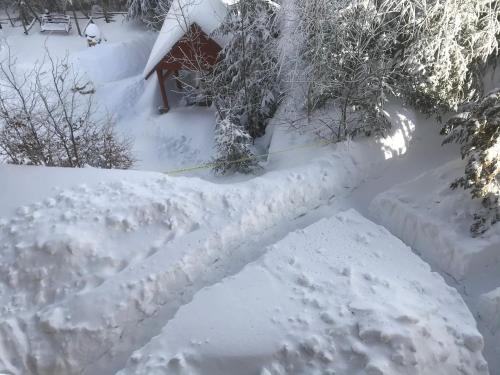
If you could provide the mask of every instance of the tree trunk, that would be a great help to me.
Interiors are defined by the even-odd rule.
[[[9,20],[9,21],[11,25],[11,27],[15,27],[15,25],[12,19],[8,10],[8,6],[5,6],[5,11]]]
[[[109,4],[108,0],[103,0],[103,10],[105,21],[106,23],[110,23],[111,21],[109,17],[108,10]]]
[[[77,15],[75,10],[75,6],[76,5],[72,4],[72,9],[73,17],[75,21],[75,23],[77,27],[77,29],[79,36],[83,36],[82,35],[79,23],[77,17]]]
[[[33,15],[37,21],[38,21],[40,25],[41,24],[41,20],[38,15],[33,9],[28,1],[25,1],[25,3],[28,9]]]
[[[24,31],[24,34],[27,35],[28,35],[27,22],[25,17],[25,13],[23,5],[20,2],[19,7],[19,9],[20,17]]]

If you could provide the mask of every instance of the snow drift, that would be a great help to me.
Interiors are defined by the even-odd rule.
[[[190,296],[208,283],[217,282],[223,272],[207,272],[216,262],[222,270],[230,268],[229,263],[249,256],[240,247],[255,235],[261,237],[265,231],[284,221],[290,220],[331,199],[334,194],[344,191],[343,184],[355,178],[350,171],[355,168],[341,160],[324,160],[293,171],[270,173],[266,177],[235,185],[218,185],[192,178],[176,178],[147,174],[143,180],[104,183],[93,187],[83,186],[63,191],[41,202],[20,208],[13,218],[0,222],[0,293],[1,307],[0,371],[8,371],[13,374],[108,374],[118,369],[132,351],[146,343]],[[249,257],[261,255],[262,249],[257,249]]]
[[[240,273],[198,293],[192,302],[180,309],[159,335],[143,348],[132,355],[128,365],[119,375],[184,374],[224,375],[340,374],[434,374],[487,374],[487,366],[481,355],[482,339],[476,329],[474,320],[455,289],[451,288],[407,247],[385,230],[351,210],[291,234],[271,247],[262,259],[249,265]]]
[[[445,272],[457,279],[462,279],[469,275],[480,271],[483,266],[500,263],[500,224],[479,238],[471,238],[469,230],[473,215],[480,202],[471,200],[468,192],[458,189],[453,191],[449,187],[451,182],[463,172],[463,163],[458,159],[429,172],[425,173],[413,180],[396,186],[378,195],[370,205],[370,210],[377,219],[393,233],[418,251],[429,261],[437,265]]]

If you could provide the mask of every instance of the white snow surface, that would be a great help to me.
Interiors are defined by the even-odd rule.
[[[352,179],[353,166],[336,159],[325,158],[309,166],[290,171],[272,173],[240,184],[218,185],[194,178],[175,178],[146,174],[142,180],[109,182],[90,186],[82,185],[59,193],[40,202],[23,206],[13,215],[0,222],[0,292],[2,320],[0,324],[0,371],[8,371],[13,374],[109,374],[120,368],[132,350],[141,346],[159,329],[186,298],[210,281],[245,259],[260,255],[262,249],[257,248],[246,254],[242,244],[251,242],[252,236],[261,237],[279,223],[286,222],[305,213],[344,191],[343,185]],[[222,271],[205,272],[216,263]]]
[[[457,279],[462,279],[466,276],[477,272],[489,264],[495,264],[500,262],[500,224],[496,226],[479,238],[471,238],[469,230],[475,212],[480,206],[480,202],[471,200],[469,192],[460,189],[451,190],[449,185],[464,172],[464,163],[458,159],[436,169],[425,173],[413,180],[396,186],[376,197],[370,207],[372,214],[376,217],[396,235],[436,264],[442,269]]]
[[[420,364],[433,362],[438,353],[450,352],[446,366],[462,366],[462,372],[473,374],[486,372],[477,349],[482,344],[460,299],[394,238],[352,212],[319,223],[312,229],[295,233],[275,247],[271,245],[291,232],[351,206],[388,226],[396,235],[399,222],[409,222],[409,205],[420,215],[417,223],[429,222],[430,215],[443,227],[429,231],[431,240],[401,236],[435,267],[442,256],[456,275],[467,275],[456,286],[474,313],[487,343],[485,350],[493,374],[500,372],[500,344],[496,316],[500,268],[493,253],[482,246],[496,238],[467,239],[467,224],[453,210],[470,211],[468,205],[436,187],[436,173],[411,190],[410,204],[386,205],[391,220],[384,221],[383,210],[366,210],[374,195],[455,158],[457,150],[440,148],[439,126],[395,102],[386,108],[395,130],[386,138],[374,143],[371,139],[281,153],[284,148],[315,142],[314,127],[297,134],[287,129],[288,107],[283,106],[265,138],[255,143],[264,153],[270,143],[273,154],[257,178],[239,176],[218,180],[216,184],[194,178],[170,178],[154,172],[0,166],[0,373],[31,375],[114,374],[122,368],[135,350],[158,357],[156,344],[166,343],[172,366],[153,370],[147,374],[179,373],[188,369],[204,374],[193,359],[203,360],[207,371],[219,371],[217,356],[246,369],[254,358],[242,355],[245,342],[250,350],[263,343],[256,357],[261,375],[280,374],[291,362],[312,374],[329,372],[326,344],[334,341],[337,358],[349,362],[339,343],[353,343],[352,358],[361,358],[355,366],[370,366],[357,373],[385,373],[385,363],[391,371],[409,347],[432,346],[442,338],[446,346],[423,359],[413,352]],[[95,83],[97,104],[116,119],[119,133],[133,137],[137,169],[163,171],[205,163],[213,157],[214,110],[184,106],[171,81],[169,94],[172,111],[160,116],[156,111],[160,98],[156,80],[144,81],[143,72],[157,35],[126,22],[107,23],[96,21],[109,42],[87,49],[85,39],[77,37],[75,27],[69,35],[41,35],[35,26],[27,38],[19,28],[0,30],[18,60],[16,67],[21,72],[42,56],[46,46],[57,58],[68,54],[71,62]],[[194,322],[204,329],[203,321],[229,325],[233,316],[225,310],[244,315],[260,329],[260,336],[247,336],[218,327],[238,355],[232,362],[215,337],[208,345],[185,344],[194,328],[180,333],[178,346],[163,335],[147,344],[164,326],[166,331],[179,329],[183,313],[203,304],[204,309]],[[331,301],[329,291],[297,285],[293,266],[288,263],[280,270],[271,267],[270,260],[284,260],[283,242],[308,237],[307,244],[296,250],[311,280],[340,283]],[[318,301],[318,313],[343,301],[357,302],[362,298],[367,310],[350,317],[333,310],[338,322],[350,328],[345,340],[327,334],[336,324],[311,312]],[[366,258],[349,260],[355,267],[341,276],[333,252],[323,256],[310,244],[335,243],[338,236]],[[175,0],[178,7],[199,4],[187,12],[208,33],[219,20],[211,7],[217,0]],[[290,311],[271,311],[257,300],[257,286],[240,276],[254,274],[267,282],[260,288],[261,296],[299,310],[292,312],[306,321],[283,319]],[[390,332],[391,313],[413,312],[411,297],[423,303],[415,308],[420,322],[398,322]],[[401,254],[401,261],[416,261],[418,268],[405,270],[384,256],[386,242]],[[262,318],[249,317],[245,296],[231,289],[236,286],[247,287]],[[340,217],[361,222],[360,228],[377,236],[348,237],[353,228],[344,229]],[[364,324],[371,318],[377,323],[375,338],[361,339],[356,322]],[[442,331],[450,323],[433,316],[422,317],[428,306],[442,306],[437,316],[451,316],[457,327]],[[467,241],[466,255],[450,249],[448,240]],[[132,356],[127,372],[148,364],[146,357]],[[212,306],[205,299],[213,294],[223,316],[212,316]],[[424,339],[416,334],[426,323],[437,329]],[[410,286],[413,275],[426,288],[420,293]],[[289,361],[283,356],[283,345],[289,343],[290,353],[299,353]],[[444,212],[431,207],[433,199],[446,201]],[[6,55],[5,43],[0,39],[0,59]],[[427,228],[418,224],[419,235],[429,236]],[[331,262],[314,268],[320,256]],[[397,341],[396,349],[383,341],[388,337]],[[307,294],[301,302],[294,288]],[[230,1],[220,0],[214,9],[227,5]],[[208,170],[197,174],[214,180]],[[458,260],[446,259],[451,250]],[[263,335],[267,327],[276,337]],[[231,291],[219,297],[218,289]],[[341,233],[332,236],[330,226]],[[223,282],[208,291],[204,287]],[[268,251],[270,255],[252,264]],[[386,193],[393,199],[400,194]],[[436,267],[445,275],[450,272]]]
[[[7,57],[7,43],[17,61],[16,67],[21,75],[24,70],[29,70],[37,60],[41,60],[47,47],[53,57],[62,58],[67,55],[75,71],[84,74],[92,81],[96,91],[94,103],[103,116],[110,115],[117,121],[117,132],[133,140],[133,151],[136,161],[134,168],[162,172],[209,162],[214,157],[213,136],[215,122],[214,111],[209,108],[183,106],[181,93],[177,92],[174,81],[167,82],[169,99],[172,109],[167,113],[162,115],[158,114],[161,98],[157,80],[144,81],[143,72],[158,34],[142,29],[134,23],[126,21],[117,16],[116,22],[107,24],[102,20],[94,20],[108,41],[88,49],[85,38],[80,38],[76,33],[76,26],[69,35],[41,34],[35,25],[29,36],[25,36],[20,28],[11,28],[7,24],[0,32],[0,59]]]
[[[198,293],[192,302],[182,307],[161,333],[142,349],[133,354],[126,369],[118,375],[187,374],[221,375],[366,374],[404,375],[409,374],[487,374],[487,367],[481,355],[482,339],[475,327],[475,322],[456,290],[451,288],[407,247],[383,228],[372,223],[352,210],[328,219],[324,219],[302,230],[292,233],[271,247],[262,259],[249,265],[240,273]]]
[[[460,290],[465,300],[477,318],[479,327],[485,339],[486,344],[485,355],[488,360],[493,374],[500,374],[500,327],[499,322],[500,308],[498,304],[500,292],[500,225],[496,224],[493,228],[478,238],[471,238],[469,229],[473,219],[473,214],[480,206],[480,202],[471,200],[469,192],[461,189],[452,190],[449,186],[452,181],[464,173],[464,161],[455,160],[427,172],[408,182],[397,185],[375,197],[370,206],[371,213],[375,220],[386,227],[394,234],[416,250],[422,257],[443,274],[449,276],[449,282]]]
[[[144,70],[145,77],[152,71],[161,60],[171,49],[186,33],[193,24],[196,24],[208,35],[212,34],[222,23],[228,12],[228,6],[236,2],[238,0],[174,0],[163,24]]]

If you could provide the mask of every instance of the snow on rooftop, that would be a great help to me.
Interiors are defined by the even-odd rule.
[[[156,42],[152,50],[147,64],[144,71],[144,76],[147,76],[170,50],[178,40],[182,38],[189,29],[192,24],[196,23],[206,34],[210,34],[220,26],[226,16],[228,11],[228,7],[236,2],[236,0],[174,0],[160,31]]]

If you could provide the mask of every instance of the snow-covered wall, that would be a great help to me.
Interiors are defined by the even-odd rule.
[[[463,172],[464,165],[462,161],[456,160],[432,171],[428,172],[409,182],[394,187],[376,197],[370,205],[370,211],[377,220],[405,242],[423,255],[425,259],[437,265],[445,272],[450,274],[457,279],[462,279],[468,275],[480,271],[483,266],[500,262],[500,225],[496,226],[483,236],[478,238],[472,238],[469,229],[474,213],[478,209],[479,202],[471,200],[468,192],[458,189],[453,191],[449,187],[451,182]]]

